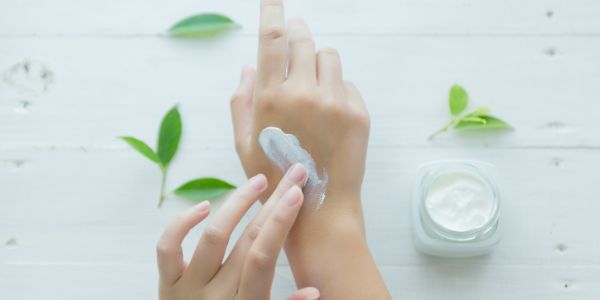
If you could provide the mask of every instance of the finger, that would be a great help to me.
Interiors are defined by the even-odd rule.
[[[208,282],[214,275],[221,265],[228,242],[232,232],[243,216],[252,205],[258,198],[258,196],[267,188],[267,181],[264,175],[260,174],[253,177],[240,187],[234,191],[227,201],[223,205],[215,214],[205,229],[188,268],[192,281],[199,283]]]
[[[280,201],[282,195],[294,185],[301,187],[304,185],[307,175],[306,169],[300,164],[296,164],[289,168],[286,173],[280,181],[273,194],[265,203],[260,211],[249,223],[217,276],[216,280],[226,282],[233,282],[237,288],[239,282],[246,257],[248,251],[259,234],[265,223],[275,207]]]
[[[239,151],[241,145],[245,144],[250,135],[251,126],[250,125],[252,118],[252,105],[255,81],[256,76],[256,72],[251,66],[245,66],[242,71],[239,86],[231,98],[231,111],[236,147]]]
[[[316,300],[320,297],[320,293],[317,288],[311,287],[307,287],[297,291],[289,297],[288,296],[287,300]]]
[[[239,290],[244,299],[268,299],[270,292],[277,259],[289,231],[294,223],[301,206],[303,199],[302,190],[297,186],[292,186],[283,196],[267,220],[264,226],[249,251],[246,259]]]
[[[344,81],[344,85],[346,93],[349,103],[357,109],[365,113],[366,114],[368,114],[367,108],[361,95],[359,91],[355,85],[352,82],[348,81]]]
[[[318,84],[323,90],[337,94],[344,91],[344,87],[341,61],[338,51],[332,48],[324,48],[319,51],[317,56],[318,72]]]
[[[287,64],[287,43],[285,35],[284,16],[283,5],[282,0],[261,0],[261,12],[259,33],[258,66],[258,79],[260,84],[264,86],[274,83],[280,83],[285,80]]]
[[[157,245],[157,260],[161,282],[172,284],[180,278],[185,268],[185,263],[183,259],[183,255],[181,245],[184,239],[191,229],[207,217],[210,211],[210,206],[209,202],[205,201],[186,210],[175,217],[169,224],[160,239]]]
[[[300,80],[306,83],[316,83],[316,61],[315,44],[311,33],[308,27],[304,21],[300,19],[294,19],[289,21],[288,28],[288,33],[290,56],[288,70],[288,79],[295,80]]]

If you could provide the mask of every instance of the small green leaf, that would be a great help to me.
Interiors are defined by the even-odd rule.
[[[161,163],[159,158],[157,155],[147,144],[140,140],[133,137],[125,136],[121,137],[118,137],[128,143],[129,145],[147,158],[154,162],[159,164]]]
[[[469,98],[467,93],[464,88],[459,85],[454,85],[451,89],[449,95],[449,102],[450,110],[453,116],[456,116],[460,114],[465,110],[468,105]]]
[[[198,178],[190,181],[184,184],[175,190],[174,194],[180,197],[195,201],[211,200],[217,198],[227,192],[235,188],[235,186],[229,183],[219,179],[215,178]]]
[[[478,116],[486,116],[490,115],[491,110],[489,107],[483,106],[485,107],[480,107],[471,112],[472,113],[467,114],[468,117],[473,116],[477,117]]]
[[[480,116],[481,119],[485,120],[485,123],[469,121],[470,120],[461,120],[456,124],[455,129],[479,128],[492,129],[490,128],[501,129],[514,129],[509,124],[502,120],[493,116]]]
[[[178,22],[169,29],[168,28],[168,33],[173,36],[185,36],[189,37],[194,36],[207,36],[212,35],[236,28],[241,27],[230,18],[221,14],[211,13],[203,13],[201,14],[193,15]]]
[[[163,168],[167,168],[172,159],[175,155],[177,151],[181,136],[182,130],[182,121],[177,106],[174,106],[164,117],[161,123],[157,146],[157,154],[162,164]]]
[[[487,122],[484,118],[473,116],[465,116],[458,121],[461,122],[475,122],[483,124],[486,124]]]

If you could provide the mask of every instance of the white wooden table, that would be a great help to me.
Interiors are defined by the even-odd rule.
[[[373,119],[363,199],[369,244],[394,299],[600,299],[600,58],[600,0],[460,0],[287,0],[287,15],[303,16],[312,27],[318,46],[338,47],[343,58],[346,77],[360,86]],[[138,0],[111,1],[89,0],[1,0],[0,5],[0,71],[4,73],[18,63],[31,59],[47,66],[46,78],[54,77],[45,90],[25,91],[4,78],[0,85],[0,299],[156,299],[155,243],[168,219],[190,203],[169,198],[162,209],[156,209],[159,180],[158,169],[114,137],[128,133],[153,143],[161,116],[175,103],[180,103],[184,121],[184,140],[168,181],[169,188],[196,176],[218,176],[239,184],[244,177],[233,148],[228,99],[236,84],[241,65],[255,62],[258,1]],[[413,248],[408,212],[409,192],[419,164],[435,159],[460,157],[484,160],[498,165],[506,197],[505,238],[493,254],[487,257],[463,260],[438,259],[421,255]],[[518,129],[510,133],[486,135],[474,133],[446,134],[429,143],[426,136],[448,120],[447,90],[454,83],[462,83],[470,93],[474,105],[487,105]],[[212,40],[177,40],[158,35],[179,18],[206,10],[228,14],[244,26],[242,30]],[[279,300],[294,289],[292,276],[282,256],[272,294]],[[189,254],[201,231],[199,227],[184,244]]]

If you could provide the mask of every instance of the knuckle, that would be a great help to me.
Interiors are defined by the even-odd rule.
[[[160,257],[168,256],[175,253],[176,253],[175,249],[169,245],[165,242],[161,241],[160,240],[156,246],[156,252],[159,258]]]
[[[247,235],[251,241],[255,240],[258,236],[262,228],[259,224],[251,224],[248,230]]]
[[[274,222],[276,226],[281,227],[286,227],[287,223],[289,222],[289,218],[285,218],[287,217],[283,215],[278,213],[274,213],[272,217],[272,221]]]
[[[264,113],[265,112],[271,112],[275,110],[276,103],[277,102],[269,98],[266,98],[259,101],[257,101],[256,106],[257,110]]]
[[[326,102],[328,103],[324,105],[324,110],[326,114],[331,116],[335,119],[343,119],[347,117],[348,113],[347,107],[338,101],[334,101],[332,100]]]
[[[260,271],[267,271],[271,268],[273,264],[273,259],[272,261],[271,257],[266,254],[256,250],[251,250],[249,254],[248,255],[248,262],[252,268],[254,268]]]
[[[277,99],[278,95],[277,92],[270,90],[264,90],[257,94],[257,100],[255,104],[257,110],[263,112],[270,112],[275,110],[276,109]]]
[[[203,234],[203,241],[209,245],[213,245],[218,246],[223,244],[227,242],[228,238],[227,234],[221,230],[212,225],[208,225],[205,230]]]
[[[260,31],[260,35],[263,40],[277,40],[283,38],[285,34],[285,29],[283,26],[277,25],[273,25],[262,28]]]
[[[315,43],[313,38],[309,36],[297,36],[290,40],[290,42],[294,45],[310,47],[315,47]]]
[[[236,102],[242,101],[244,99],[244,95],[241,92],[237,91],[231,96],[230,101],[232,104]]]
[[[310,104],[315,104],[319,102],[319,96],[312,90],[314,89],[309,87],[302,85],[298,87],[297,87],[295,91],[293,93],[294,97],[293,98],[297,101]]]
[[[319,52],[320,55],[331,56],[335,58],[339,58],[339,53],[337,49],[328,47],[326,48],[320,49]]]
[[[356,110],[352,115],[352,121],[360,126],[360,127],[368,129],[370,128],[370,118],[369,113],[363,110]]]

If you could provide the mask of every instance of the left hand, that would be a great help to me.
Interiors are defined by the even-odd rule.
[[[326,202],[322,209],[349,211],[362,226],[362,213],[359,199],[364,172],[370,124],[368,112],[360,93],[353,83],[344,80],[341,59],[337,51],[331,48],[316,51],[313,37],[307,25],[301,20],[291,20],[286,29],[284,20],[282,0],[262,0],[257,71],[250,67],[244,68],[239,86],[231,98],[231,111],[237,152],[247,175],[263,173],[271,180],[277,180],[283,174],[265,155],[259,143],[259,135],[265,127],[274,126],[296,136],[315,161],[319,170],[326,167],[329,179]],[[303,219],[306,214],[302,212],[299,219]],[[272,189],[264,194],[271,195]]]
[[[186,263],[183,259],[181,243],[191,229],[206,218],[210,211],[210,204],[206,201],[188,209],[173,219],[166,229],[157,246],[157,258],[160,277],[159,292],[160,300],[215,299],[269,299],[277,259],[287,235],[295,220],[303,201],[303,195],[300,187],[304,182],[307,175],[305,169],[300,165],[293,165],[282,179],[276,189],[281,197],[274,196],[269,199],[247,227],[227,259],[223,262],[224,254],[232,232],[243,216],[257,199],[267,188],[267,178],[261,174],[253,177],[235,191],[215,214],[207,226],[190,262]],[[319,293],[315,288],[304,288],[294,293],[288,300],[301,300],[318,299]]]

